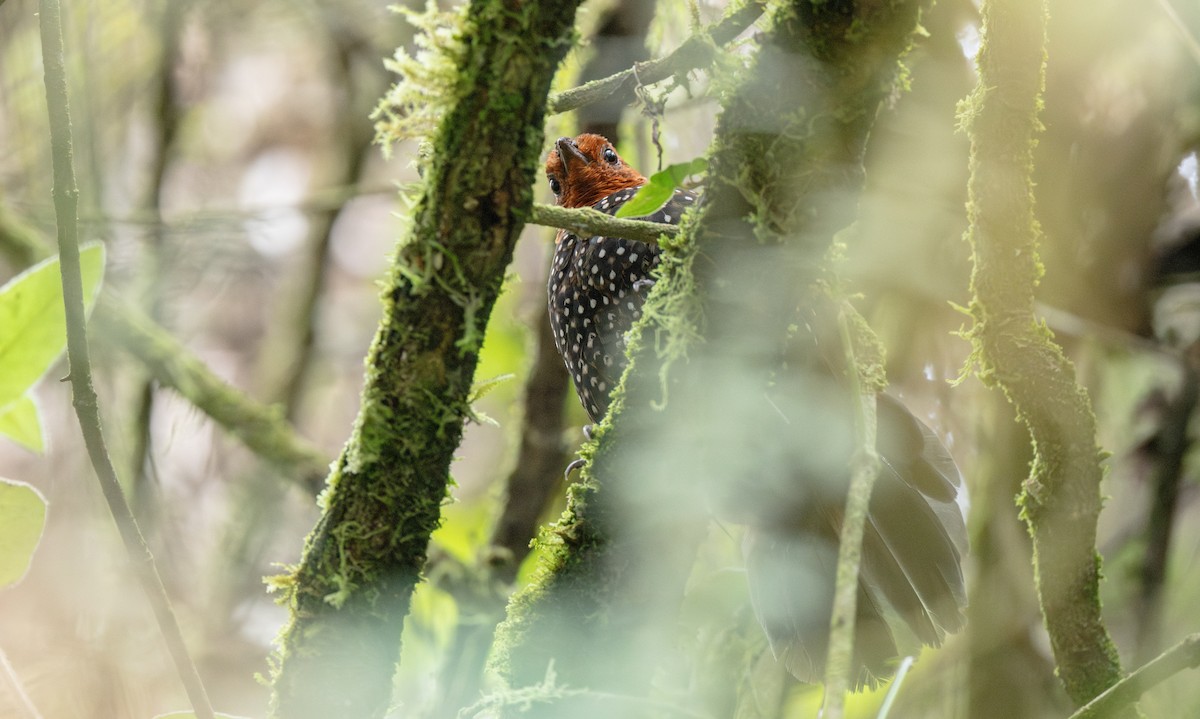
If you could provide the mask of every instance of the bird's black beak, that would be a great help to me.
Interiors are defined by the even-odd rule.
[[[561,137],[556,142],[556,148],[564,167],[564,175],[569,175],[573,163],[580,165],[588,165],[590,161],[579,149],[571,138],[567,137]]]

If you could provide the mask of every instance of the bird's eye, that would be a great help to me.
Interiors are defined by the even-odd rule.
[[[550,187],[552,191],[556,196],[561,194],[562,187],[560,182],[556,178],[552,177],[549,180]]]
[[[603,156],[604,160],[611,164],[615,164],[620,160],[614,150],[610,147],[606,147],[603,152]]]

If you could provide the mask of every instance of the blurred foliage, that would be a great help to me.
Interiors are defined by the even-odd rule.
[[[64,352],[66,345],[66,323],[63,305],[63,294],[57,257],[37,264],[0,287],[0,432],[36,453],[44,449],[39,409],[29,393],[34,384],[43,376]],[[94,305],[103,274],[105,253],[101,245],[93,244],[79,250],[85,303],[88,310]]]
[[[377,286],[407,207],[395,201],[395,184],[415,181],[415,142],[397,142],[386,161],[376,146],[345,147],[345,122],[372,136],[371,112],[395,80],[386,63],[427,70],[432,92],[441,77],[422,61],[412,25],[381,1],[191,3],[178,0],[69,3],[65,15],[84,238],[106,243],[109,288],[135,292],[147,246],[157,231],[163,238],[158,317],[215,371],[258,399],[269,401],[266,377],[292,353],[310,351],[313,363],[292,415],[298,431],[333,456],[349,434],[362,380],[362,360],[378,319]],[[1129,669],[1138,632],[1137,601],[1166,407],[1178,394],[1189,347],[1168,345],[1154,329],[1195,325],[1195,303],[1171,301],[1200,271],[1200,218],[1194,155],[1200,147],[1200,5],[1176,0],[1148,2],[1057,0],[1051,3],[1044,134],[1039,143],[1037,189],[1046,273],[1039,293],[1052,329],[1076,362],[1095,403],[1102,445],[1110,454],[1098,548],[1107,560],[1103,589],[1107,620]],[[970,484],[1014,455],[977,382],[949,388],[969,348],[953,334],[962,321],[947,302],[967,302],[965,227],[966,139],[954,129],[954,104],[971,90],[979,27],[973,2],[944,0],[922,21],[929,33],[907,59],[912,89],[895,98],[873,131],[857,223],[846,232],[844,273],[865,315],[886,345],[892,388],[946,439]],[[26,480],[54,507],[26,580],[0,594],[0,644],[43,717],[143,718],[178,708],[183,701],[95,490],[63,385],[47,382],[4,399],[36,402],[51,452],[41,457],[0,438],[0,474]],[[263,716],[267,694],[256,681],[284,615],[263,591],[261,578],[294,561],[317,513],[310,498],[284,488],[254,457],[186,403],[164,393],[150,417],[149,501],[158,508],[150,537],[217,707],[244,716]],[[484,342],[477,382],[512,374],[478,399],[477,409],[500,425],[471,424],[452,470],[457,483],[407,621],[393,716],[438,716],[462,638],[494,622],[509,590],[488,583],[487,544],[519,436],[521,390],[531,363],[532,322],[542,321],[549,229],[530,227],[519,248]],[[693,569],[677,635],[692,663],[669,669],[688,678],[712,704],[691,709],[702,716],[813,717],[821,691],[793,683],[774,663],[747,603],[739,536],[734,528],[714,526]],[[0,8],[0,208],[47,234],[53,229],[48,135],[34,0],[7,0]],[[692,73],[652,88],[623,116],[621,154],[645,174],[704,155],[717,109],[711,93],[732,75]],[[1163,592],[1162,644],[1200,630],[1200,508],[1196,477],[1200,456],[1193,442],[1186,454]],[[892,717],[966,717],[971,642],[956,635],[941,650],[922,653],[900,689]],[[119,466],[133,466],[141,368],[125,355],[97,350],[97,383]],[[325,212],[333,215],[311,349],[288,344],[296,328],[281,326],[294,280]],[[660,0],[646,44],[659,57],[726,8],[721,0]],[[1146,695],[1148,716],[1188,716],[1200,711],[1200,684],[1183,673]],[[579,15],[580,44],[563,64],[554,89],[571,88],[593,51],[589,41],[610,1],[594,0]],[[159,185],[152,186],[153,136],[164,119],[155,91],[164,75],[179,126]],[[1019,533],[997,550],[1007,561],[991,568],[1019,590],[1026,588],[1029,548]],[[1023,650],[1044,661],[1049,649],[1037,613],[1025,612],[1014,630]],[[847,716],[876,717],[886,688],[853,698]],[[577,446],[586,418],[571,395],[566,443]],[[348,152],[365,158],[358,177],[331,179]],[[576,133],[574,116],[550,117],[547,139]],[[182,14],[178,37],[161,36],[168,1]],[[13,693],[0,679],[0,716],[16,713]],[[743,44],[718,60],[718,68],[744,62]],[[0,282],[26,269],[0,258]],[[48,357],[33,378],[66,371]],[[549,522],[561,509],[561,495],[540,511]],[[535,556],[524,563],[516,586],[528,582]],[[398,103],[434,110],[421,96]]]
[[[42,535],[46,513],[46,503],[39,492],[30,485],[0,477],[0,589],[5,589],[17,583],[25,576]]]

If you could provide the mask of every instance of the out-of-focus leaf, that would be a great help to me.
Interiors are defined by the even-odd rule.
[[[195,719],[196,715],[191,711],[177,711],[155,716],[154,719]],[[219,719],[248,719],[245,717],[231,715],[217,712],[213,715]]]
[[[0,407],[0,434],[8,437],[14,441],[32,451],[40,454],[45,450],[41,419],[38,407],[32,397],[26,394],[5,406]]]
[[[639,217],[648,215],[659,209],[670,199],[676,188],[680,187],[689,176],[703,172],[707,167],[707,161],[703,158],[698,158],[689,162],[674,164],[667,167],[651,176],[646,184],[617,211],[616,217],[620,218]]]
[[[422,640],[435,647],[444,648],[448,646],[453,637],[460,618],[458,603],[452,595],[445,591],[437,588],[426,581],[417,585],[412,597],[409,621],[406,621],[407,639],[417,639],[413,632],[419,634]]]
[[[58,261],[57,257],[36,264],[0,288],[0,407],[6,406],[24,395],[45,373],[61,354],[66,344],[66,326]],[[93,242],[80,250],[84,295],[88,309],[93,305],[100,286],[104,265],[104,250],[102,245]]]
[[[25,483],[0,478],[0,589],[15,584],[25,576],[43,532],[46,512],[46,501],[34,487]]]
[[[444,506],[442,512],[443,522],[434,532],[431,538],[434,543],[464,564],[471,564],[487,540],[492,520],[494,507],[491,503],[483,501],[474,501],[468,503],[458,502]]]

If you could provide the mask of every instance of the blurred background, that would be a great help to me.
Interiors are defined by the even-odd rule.
[[[83,237],[108,248],[107,286],[142,307],[214,372],[259,402],[273,405],[331,460],[350,433],[362,381],[362,361],[380,318],[376,291],[407,212],[397,187],[416,180],[414,141],[379,150],[371,114],[396,78],[384,65],[399,47],[415,53],[414,28],[383,1],[190,3],[182,0],[107,0],[67,5],[64,16]],[[1195,412],[1200,332],[1200,220],[1196,157],[1200,136],[1200,6],[1179,1],[1053,0],[1037,193],[1044,238],[1043,313],[1092,394],[1109,463],[1099,547],[1105,559],[1104,611],[1129,669],[1200,627],[1200,513],[1190,418]],[[1028,443],[1002,399],[972,378],[954,386],[970,347],[960,337],[970,266],[964,232],[967,138],[956,130],[956,104],[976,83],[971,58],[979,43],[978,8],[967,0],[941,0],[923,20],[926,33],[907,59],[910,90],[894,98],[873,132],[859,220],[846,234],[843,272],[861,295],[860,307],[887,347],[893,390],[944,438],[967,477],[972,624],[939,652],[926,651],[902,689],[894,717],[1067,716],[1032,589],[1028,541],[1013,504],[1029,462]],[[312,497],[171,390],[156,387],[140,359],[104,336],[92,337],[109,446],[219,711],[262,717],[271,642],[285,618],[261,580],[296,560],[317,514]],[[405,631],[395,716],[450,716],[479,697],[479,679],[459,676],[471,644],[486,646],[508,590],[526,580],[532,558],[520,561],[537,522],[552,521],[562,507],[561,469],[572,457],[586,419],[554,356],[546,360],[544,283],[553,230],[528,226],[489,328],[477,380],[501,379],[476,406],[494,422],[471,424],[452,471],[457,482]],[[86,458],[60,365],[37,388],[50,447],[39,456],[0,438],[0,475],[36,485],[51,503],[46,534],[25,582],[0,594],[0,647],[43,717],[148,717],[185,705],[149,609],[130,572]],[[49,145],[35,0],[7,0],[0,8],[0,283],[24,269],[18,237],[53,238]],[[703,72],[645,89],[634,106],[596,106],[548,118],[546,138],[599,130],[644,174],[704,154],[718,110]],[[559,91],[671,51],[699,25],[719,20],[728,3],[711,0],[591,0],[578,15],[581,40],[555,81]],[[749,619],[737,536],[716,527],[694,571],[688,602],[694,653],[727,651],[733,626],[750,655],[762,657],[765,642]],[[764,677],[774,671],[760,662],[745,667],[748,685],[777,695],[758,716],[814,716],[820,691]],[[1145,706],[1152,717],[1200,714],[1200,686],[1182,674],[1148,695]],[[532,472],[522,446],[532,427],[561,439],[546,467]],[[0,716],[21,716],[10,675],[0,679]],[[851,702],[853,716],[876,716],[881,692]]]

